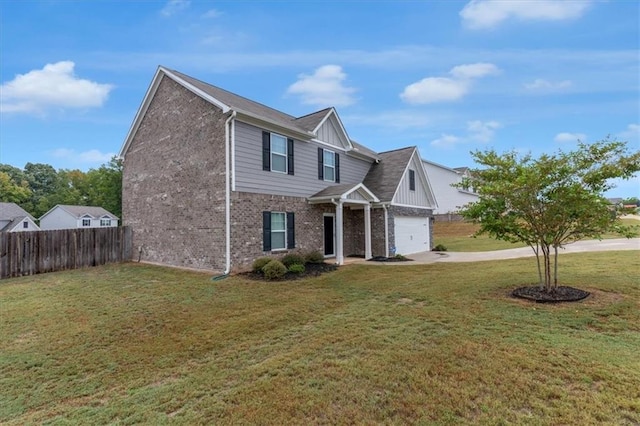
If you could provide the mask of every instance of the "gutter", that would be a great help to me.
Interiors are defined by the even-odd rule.
[[[225,123],[225,249],[225,260],[226,258],[225,269],[223,275],[225,276],[229,274],[231,267],[231,249],[230,226],[230,161],[230,123],[236,116],[236,111],[234,109]],[[233,135],[231,135],[231,139],[233,139]]]

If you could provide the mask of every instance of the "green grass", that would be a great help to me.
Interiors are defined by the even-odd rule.
[[[499,250],[524,247],[527,245],[520,243],[511,243],[493,239],[485,235],[473,237],[473,234],[479,229],[479,225],[463,222],[434,222],[434,246],[441,244],[445,246],[448,251],[471,252]],[[621,223],[625,225],[634,227],[639,234],[640,232],[640,221],[632,219],[620,219]],[[614,233],[608,233],[602,236],[604,239],[617,238],[623,238],[619,235]]]
[[[509,290],[537,279],[533,259],[493,262],[399,266],[351,265],[314,279],[272,283],[250,281],[238,276],[215,282],[201,274],[130,263],[0,281],[0,424],[41,424],[386,424],[639,424],[640,418],[640,287],[637,282],[640,260],[637,251],[561,255],[561,283],[590,290],[595,295],[578,304],[540,305],[509,298]]]

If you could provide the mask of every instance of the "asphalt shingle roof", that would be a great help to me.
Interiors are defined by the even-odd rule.
[[[109,212],[105,209],[101,207],[91,206],[62,205],[57,206],[61,208],[78,218],[88,214],[94,217],[101,217],[106,215],[114,219],[118,219],[116,216]]]
[[[32,220],[36,221],[31,215],[15,203],[0,202],[0,220],[12,220],[16,218],[21,218],[28,217]]]
[[[372,165],[363,182],[365,186],[373,192],[378,197],[381,202],[390,202],[393,198],[406,168],[416,148],[412,146],[405,148],[379,153],[380,162]]]

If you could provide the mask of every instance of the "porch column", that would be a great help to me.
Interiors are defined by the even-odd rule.
[[[365,204],[364,215],[365,237],[365,259],[369,259],[372,258],[371,237],[371,208],[370,204]]]
[[[343,243],[343,201],[339,200],[336,204],[336,263],[341,266],[344,262]]]

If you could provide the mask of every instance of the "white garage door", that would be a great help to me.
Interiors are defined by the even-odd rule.
[[[430,246],[429,241],[429,218],[415,217],[397,216],[395,219],[395,231],[396,253],[404,255],[421,252],[428,251]]]

